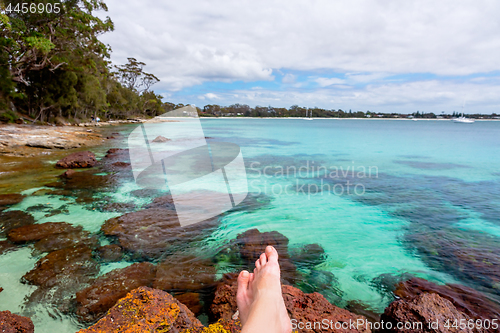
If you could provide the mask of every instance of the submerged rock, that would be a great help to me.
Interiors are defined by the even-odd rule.
[[[243,265],[248,268],[255,267],[255,261],[259,258],[261,254],[265,252],[265,248],[269,245],[273,246],[278,251],[280,259],[281,274],[282,282],[289,284],[293,284],[297,279],[297,272],[296,267],[291,260],[288,251],[288,245],[289,241],[287,237],[276,231],[266,232],[261,232],[257,229],[250,229],[238,235],[234,243],[241,257],[244,261]]]
[[[98,319],[108,311],[119,299],[123,297],[132,290],[142,286],[151,286],[156,272],[156,267],[150,263],[144,262],[142,263],[136,263],[121,269],[116,269],[100,277],[90,286],[80,291],[76,294],[77,308],[76,312],[80,320],[86,322],[92,322]]]
[[[13,205],[18,203],[22,201],[24,199],[24,195],[18,194],[0,194],[0,207],[3,206]]]
[[[83,227],[76,227],[68,223],[64,222],[48,222],[40,224],[34,224],[21,227],[8,231],[8,237],[12,242],[17,243],[22,243],[41,240],[55,234],[67,233],[72,232],[81,231]]]
[[[82,230],[75,230],[72,231],[50,235],[38,241],[34,244],[35,249],[41,252],[49,252],[80,245],[84,245],[92,249],[96,249],[99,245],[99,241],[96,235],[92,235],[90,232]]]
[[[4,236],[13,229],[33,224],[35,221],[32,215],[18,210],[13,210],[15,211],[0,212],[0,236]]]
[[[130,292],[123,298],[118,301],[109,311],[105,317],[100,320],[94,325],[86,329],[80,330],[79,333],[104,332],[189,332],[203,328],[202,324],[186,306],[179,302],[169,294],[160,290],[153,289],[145,287],[141,287]]]
[[[4,240],[6,241],[0,241],[0,255],[8,252],[16,248],[14,244],[8,240]]]
[[[166,260],[159,264],[156,276],[153,285],[154,288],[168,291],[184,291],[204,289],[215,286],[216,274],[216,269],[214,263],[209,259],[201,259],[197,257],[189,255],[173,255],[167,257]]]
[[[0,331],[7,333],[34,333],[34,325],[31,319],[29,318],[14,314],[9,311],[0,311]]]
[[[22,280],[27,283],[47,288],[69,284],[72,286],[85,284],[92,280],[95,275],[99,272],[99,266],[96,261],[92,258],[92,250],[84,245],[71,248],[67,248],[50,253],[41,259],[36,263],[34,268],[23,276]]]
[[[387,327],[390,322],[392,329],[387,329],[386,332],[405,333],[435,333],[458,332],[468,333],[479,332],[487,332],[481,328],[477,329],[474,324],[472,328],[459,326],[461,322],[468,323],[471,318],[467,315],[459,310],[449,301],[434,293],[423,293],[409,299],[402,299],[395,301],[388,306],[381,317],[381,321],[385,322]],[[398,323],[403,323],[408,326],[401,328],[397,327]],[[458,327],[453,327],[453,323],[457,323]],[[445,327],[446,324],[451,327]]]
[[[115,244],[109,244],[111,245],[106,245],[102,246],[97,249],[98,255],[101,260],[105,262],[115,262],[121,260],[123,256],[123,253],[121,247]]]
[[[180,226],[177,216],[175,211],[161,208],[152,208],[126,214],[106,221],[101,228],[102,232],[108,236],[116,236],[121,247],[134,254],[139,257],[152,258],[159,258],[175,244],[185,246],[187,242],[193,242],[202,239],[204,235],[209,234],[217,224],[217,218],[184,227]]]
[[[90,168],[94,166],[97,162],[94,153],[87,151],[83,151],[81,152],[76,152],[69,155],[60,160],[56,164],[56,168],[72,169],[77,168]]]

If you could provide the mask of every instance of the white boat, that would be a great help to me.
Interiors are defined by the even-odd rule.
[[[462,114],[460,117],[453,119],[454,122],[459,123],[474,123],[475,121],[475,120],[468,118],[465,117],[463,113]]]
[[[312,109],[308,118],[308,114],[309,110],[306,110],[306,117],[302,119],[307,120],[313,120],[312,115]]]

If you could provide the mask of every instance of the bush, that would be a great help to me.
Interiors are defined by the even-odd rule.
[[[0,111],[0,122],[7,123],[14,123],[19,117],[16,112],[15,112],[11,110],[6,110],[8,111]]]

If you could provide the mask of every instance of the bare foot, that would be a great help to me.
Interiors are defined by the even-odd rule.
[[[242,271],[238,278],[238,282],[237,301],[239,313],[243,327],[242,333],[260,333],[264,332],[281,333],[287,333],[291,332],[290,320],[283,300],[280,281],[280,268],[278,262],[278,252],[271,246],[267,246],[265,251],[255,263],[256,267],[253,273],[246,271]]]

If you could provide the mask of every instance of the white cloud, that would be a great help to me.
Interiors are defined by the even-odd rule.
[[[485,0],[413,0],[406,1],[362,0],[342,1],[318,0],[307,2],[297,0],[207,1],[195,0],[174,2],[118,0],[106,0],[110,15],[115,24],[115,31],[101,36],[102,40],[113,47],[113,62],[124,63],[127,57],[135,57],[147,63],[146,70],[158,76],[162,81],[154,87],[159,90],[176,91],[208,81],[220,82],[274,80],[273,70],[313,71],[318,78],[333,72],[346,73],[345,82],[334,82],[341,79],[321,78],[316,81],[323,87],[334,84],[374,83],[389,75],[411,73],[426,73],[455,76],[489,72],[499,70],[500,39],[497,34],[500,29],[500,2]],[[281,83],[300,86],[293,74],[285,74]]]
[[[344,84],[347,82],[345,80],[337,78],[328,78],[320,77],[313,80],[321,87],[325,87],[333,85],[339,85]]]
[[[287,84],[292,84],[296,82],[296,75],[294,75],[289,73],[285,75],[284,76],[282,79],[282,83]]]

